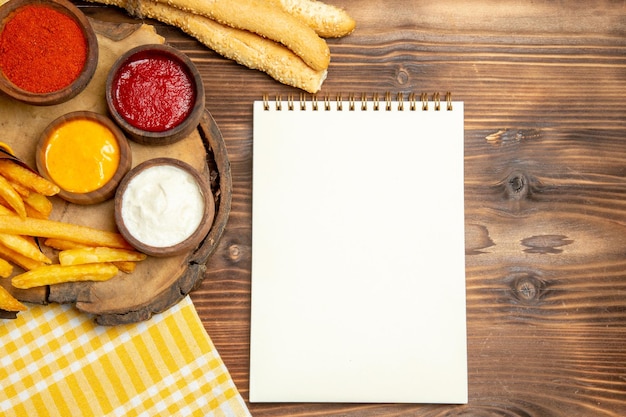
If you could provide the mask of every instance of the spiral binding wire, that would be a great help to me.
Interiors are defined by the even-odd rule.
[[[367,110],[370,103],[374,111],[378,111],[382,109],[386,111],[391,111],[395,104],[398,111],[404,111],[406,107],[411,111],[417,111],[420,107],[422,111],[428,111],[431,102],[435,111],[441,111],[442,98],[439,92],[435,92],[430,99],[427,93],[421,93],[419,97],[414,93],[409,93],[405,100],[404,93],[399,92],[394,100],[390,92],[386,92],[382,101],[379,93],[373,93],[372,97],[368,98],[366,93],[361,94],[360,100],[357,99],[353,93],[349,95],[347,101],[347,111],[355,111],[357,101],[360,102],[362,112]],[[325,95],[321,98],[314,94],[309,97],[304,93],[301,93],[298,102],[301,110],[307,110],[307,103],[311,103],[311,110],[316,111],[322,109],[327,111],[331,109],[333,100],[329,95]],[[445,108],[448,112],[453,110],[451,92],[446,92],[444,97],[445,103]],[[342,94],[337,94],[335,99],[337,111],[343,111],[345,102],[342,98]],[[286,103],[288,111],[293,111],[295,107],[295,100],[293,95],[288,95]],[[283,108],[283,103],[282,96],[277,95],[274,101],[276,110],[281,111]],[[270,109],[270,101],[269,97],[266,93],[263,97],[263,107],[266,111]]]

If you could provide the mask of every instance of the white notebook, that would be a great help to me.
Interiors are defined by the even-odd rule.
[[[378,100],[371,97],[365,100],[266,100],[254,102],[253,161],[253,208],[250,373],[250,402],[467,403],[467,373],[464,224],[464,103],[429,98],[417,99]]]

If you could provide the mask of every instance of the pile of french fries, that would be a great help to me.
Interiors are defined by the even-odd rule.
[[[318,92],[326,78],[330,59],[330,51],[325,38],[336,38],[348,35],[355,29],[356,23],[343,9],[315,0],[88,0],[93,2],[125,8],[133,16],[151,18],[179,28],[211,49],[224,56],[252,69],[263,71],[280,82],[313,93]]]
[[[0,159],[0,277],[6,279],[12,276],[11,283],[13,287],[23,289],[66,282],[87,281],[104,281],[116,276],[119,271],[129,273],[133,271],[137,262],[146,259],[146,255],[133,249],[120,234],[79,225],[55,221],[49,219],[53,206],[49,198],[60,191],[56,185],[11,159]],[[0,309],[13,312],[25,310],[26,306],[12,296],[8,290],[0,285]],[[58,252],[58,264],[42,252],[36,238],[42,238],[44,244]],[[25,272],[14,275],[14,266],[20,267]]]

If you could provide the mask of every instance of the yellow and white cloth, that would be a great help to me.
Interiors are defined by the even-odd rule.
[[[189,295],[174,307],[142,323],[109,327],[97,326],[90,316],[79,312],[69,305],[30,306],[29,310],[19,314],[16,320],[0,320],[0,416],[147,416],[203,416],[246,417],[251,415],[202,324]]]

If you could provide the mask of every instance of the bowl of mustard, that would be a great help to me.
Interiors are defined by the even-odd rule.
[[[96,204],[113,197],[120,182],[132,166],[132,154],[130,146],[124,134],[112,120],[98,113],[86,111],[76,111],[57,118],[45,128],[38,142],[36,152],[36,165],[40,174],[57,185],[61,190],[59,196],[69,202],[79,204]]]

